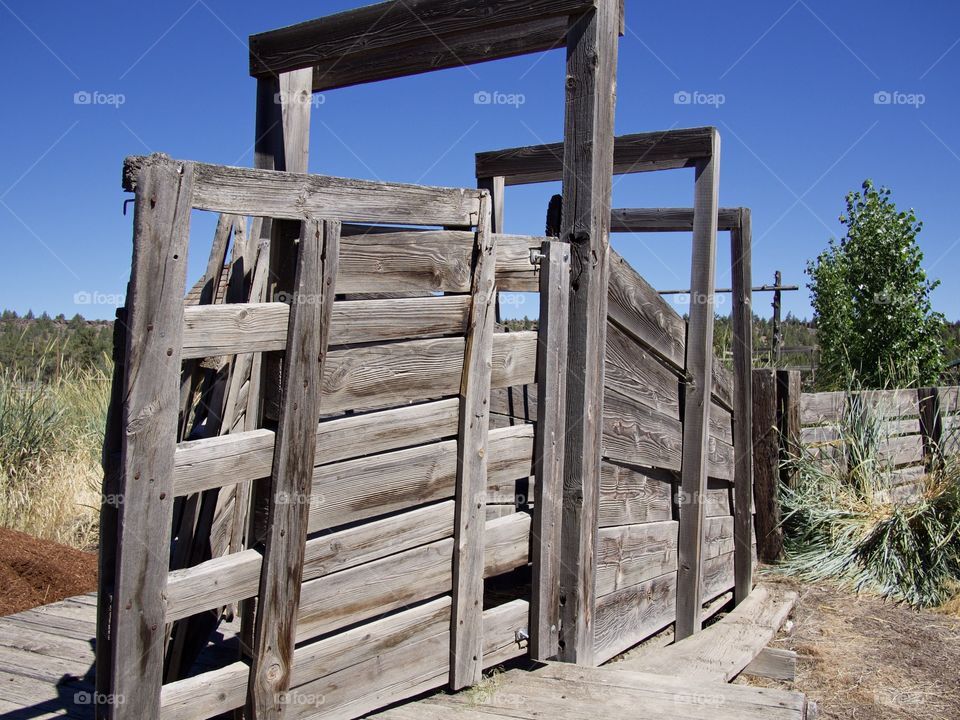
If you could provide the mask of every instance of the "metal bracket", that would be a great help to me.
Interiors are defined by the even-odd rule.
[[[530,259],[530,263],[535,266],[539,266],[542,262],[544,255],[540,248],[531,248],[529,255]]]

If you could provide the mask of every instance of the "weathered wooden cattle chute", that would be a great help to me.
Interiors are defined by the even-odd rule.
[[[719,135],[713,127],[614,137],[615,74],[623,14],[618,0],[396,0],[251,37],[251,72],[257,79],[256,168],[243,169],[154,156],[127,159],[123,187],[135,193],[133,265],[126,308],[118,315],[114,388],[107,429],[96,640],[96,711],[115,718],[357,717],[436,688],[474,686],[484,669],[516,658],[598,665],[672,624],[678,640],[700,632],[702,621],[729,603],[742,604],[752,588],[749,211],[718,209]],[[478,189],[423,187],[307,174],[312,92],[560,47],[567,47],[564,142],[477,156]],[[696,298],[687,323],[608,243],[611,231],[690,230],[693,234],[691,286]],[[614,173],[694,168],[694,204],[690,210],[610,210]],[[737,343],[733,375],[712,358],[714,270],[717,228],[731,231]],[[544,237],[509,235],[502,225],[505,186],[561,179],[564,190]],[[504,289],[540,293],[541,314],[537,331],[500,332],[495,322],[496,293]],[[187,293],[191,215],[198,211],[220,214],[204,277]],[[803,698],[778,698],[784,717],[803,717]],[[756,649],[740,649],[725,673],[736,675]]]
[[[752,590],[752,497],[750,371],[750,210],[718,208],[719,138],[714,128],[698,128],[615,137],[613,174],[622,174],[694,167],[695,206],[690,209],[615,209],[610,213],[610,232],[688,231],[693,233],[691,289],[693,293],[689,325],[615,251],[611,250],[606,330],[601,481],[581,507],[570,506],[563,527],[581,529],[567,536],[562,555],[569,567],[563,588],[568,594],[579,585],[580,606],[564,605],[564,625],[594,638],[594,649],[571,659],[584,664],[603,662],[673,622],[680,639],[698,630],[704,617],[703,603],[716,610],[725,602],[710,602],[735,587],[738,603]],[[475,161],[478,184],[494,190],[494,207],[503,208],[505,187],[563,179],[561,143],[480,153]],[[712,356],[714,261],[717,226],[731,233],[731,270],[734,278],[735,372],[733,379]],[[531,406],[511,389],[498,405],[511,416]],[[556,226],[556,198],[548,216],[547,227]],[[585,528],[598,528],[596,538]]]

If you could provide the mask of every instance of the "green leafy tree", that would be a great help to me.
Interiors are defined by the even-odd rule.
[[[884,187],[877,188],[868,180],[863,183],[862,191],[847,194],[847,211],[839,220],[848,230],[840,243],[831,240],[828,248],[807,266],[821,355],[818,383],[826,387],[840,388],[852,382],[868,388],[901,387],[935,383],[945,366],[942,339],[945,318],[932,310],[930,295],[940,282],[930,280],[921,265],[923,257],[915,239],[922,228],[913,211],[899,212],[892,201],[890,190]]]

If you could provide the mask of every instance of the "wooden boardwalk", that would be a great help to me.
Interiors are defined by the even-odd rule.
[[[557,663],[549,663],[535,671],[514,670],[489,679],[482,685],[468,692],[437,695],[415,703],[398,707],[375,716],[384,720],[489,720],[496,718],[540,720],[544,718],[561,718],[567,720],[681,720],[806,720],[807,714],[805,697],[799,693],[722,683],[691,682],[686,678],[616,669],[618,665],[589,668]]]
[[[94,672],[96,626],[96,594],[92,593],[0,618],[0,720],[36,720],[48,718],[93,718],[95,713]],[[216,646],[211,646],[198,663],[197,671],[220,667],[235,659],[237,652],[236,632],[239,626],[222,623],[218,632],[220,637]]]

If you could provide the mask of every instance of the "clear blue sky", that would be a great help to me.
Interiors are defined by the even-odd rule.
[[[755,281],[767,283],[778,268],[788,283],[804,284],[803,265],[843,230],[837,221],[845,194],[867,178],[892,187],[897,204],[914,207],[926,226],[919,238],[931,275],[942,280],[934,305],[951,319],[960,319],[960,186],[960,128],[957,78],[960,73],[960,5],[954,1],[843,3],[809,0],[650,2],[626,0],[628,30],[621,43],[617,132],[624,133],[713,124],[722,134],[721,204],[753,207]],[[246,0],[170,0],[160,3],[0,0],[4,157],[0,172],[0,307],[111,318],[129,274],[132,218],[121,215],[120,169],[125,155],[162,151],[180,158],[239,165],[252,164],[255,82],[248,76],[247,35],[364,4],[355,0],[250,2]],[[561,139],[563,119],[563,51],[327,93],[313,113],[311,172],[441,185],[472,186],[474,152]],[[658,288],[688,286],[689,244],[687,236],[617,236],[613,244]],[[692,170],[616,179],[614,206],[685,206],[692,202]],[[540,233],[552,186],[507,190],[507,231]],[[191,273],[199,277],[213,225],[207,220],[194,225],[200,239],[192,248]],[[484,91],[524,96],[519,105],[476,105],[475,94]],[[801,316],[811,315],[807,290],[787,296],[784,308]],[[726,238],[722,236],[717,285],[728,284]],[[877,92],[904,93],[887,105],[874,102]],[[77,93],[101,93],[89,105],[76,102]],[[683,92],[703,94],[687,105],[674,101]],[[757,312],[767,313],[767,295],[756,301]],[[76,304],[92,295],[100,304]],[[535,310],[520,304],[514,314]]]

